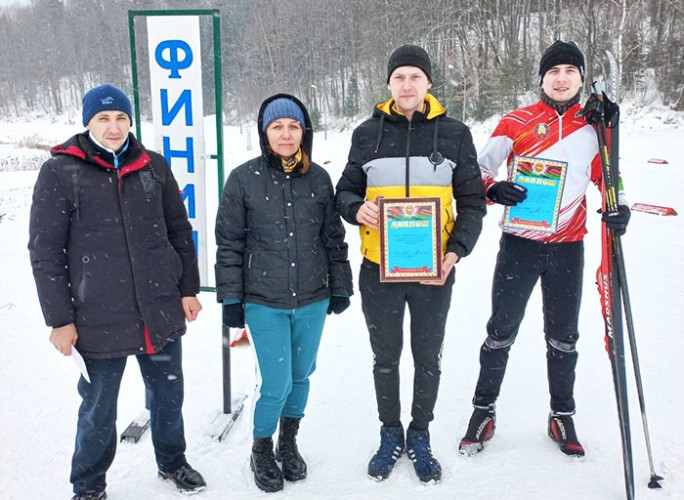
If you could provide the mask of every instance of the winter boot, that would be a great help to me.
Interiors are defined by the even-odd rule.
[[[583,447],[578,441],[572,416],[566,414],[552,413],[549,415],[548,432],[549,436],[559,445],[560,449],[563,453],[572,457],[582,457],[586,454]]]
[[[203,478],[202,475],[188,464],[186,464],[172,473],[166,473],[159,470],[159,477],[163,479],[172,481],[180,491],[186,494],[191,494],[198,493],[206,488],[206,483]]]
[[[255,482],[258,488],[266,492],[273,492],[283,490],[283,476],[275,461],[273,449],[273,440],[270,438],[254,438],[253,443],[250,461],[250,466],[254,474]]]
[[[100,492],[87,493],[79,494],[75,494],[71,500],[106,500],[107,496],[105,490]]]
[[[414,468],[417,475],[421,482],[426,483],[433,481],[438,482],[441,478],[442,473],[441,466],[437,459],[433,456],[430,445],[430,436],[428,430],[420,430],[409,427],[407,431],[406,440],[407,453],[409,457],[413,462]]]
[[[298,450],[296,439],[301,418],[282,417],[280,420],[280,425],[278,441],[275,454],[275,461],[282,462],[282,474],[284,479],[288,481],[298,481],[307,477],[307,465]]]
[[[382,426],[380,433],[381,439],[380,446],[378,450],[371,459],[368,465],[368,476],[379,481],[386,479],[390,475],[397,460],[403,454],[405,447],[404,428],[400,425],[398,426]]]
[[[465,435],[460,442],[459,447],[459,452],[465,456],[472,456],[484,449],[484,442],[488,440],[493,436],[495,428],[495,410],[493,405],[486,408],[476,407],[473,412]]]

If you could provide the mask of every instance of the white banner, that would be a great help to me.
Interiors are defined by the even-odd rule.
[[[203,114],[200,32],[200,21],[198,16],[148,16],[147,23],[150,74],[155,150],[164,155],[176,178],[193,227],[193,237],[197,248],[201,285],[208,286],[207,261],[207,240]]]

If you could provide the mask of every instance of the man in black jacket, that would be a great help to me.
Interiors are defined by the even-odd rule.
[[[359,280],[363,310],[369,331],[374,358],[373,372],[379,416],[382,423],[380,448],[370,461],[367,474],[378,480],[387,479],[400,455],[406,450],[422,483],[441,479],[441,466],[431,453],[428,427],[433,415],[441,374],[440,361],[456,263],[471,252],[479,236],[486,211],[483,185],[470,132],[466,125],[446,116],[446,109],[427,91],[432,87],[430,58],[423,48],[406,44],[395,51],[388,61],[388,88],[393,98],[376,106],[372,116],[354,131],[348,163],[337,185],[336,203],[342,217],[349,223],[360,226],[363,259]],[[387,198],[439,197],[441,201],[443,275],[440,282],[380,282],[379,210],[376,200],[381,196]],[[411,422],[405,437],[400,418],[399,363],[403,342],[403,318],[407,303],[411,314],[411,345],[415,368]]]
[[[114,458],[117,440],[115,424],[117,397],[128,355],[136,355],[150,399],[152,438],[160,477],[171,481],[183,492],[196,492],[205,488],[203,477],[186,462],[182,405],[184,393],[180,337],[186,332],[186,320],[194,321],[202,307],[196,297],[199,290],[199,276],[192,229],[176,182],[163,156],[146,150],[129,131],[131,124],[131,105],[128,97],[112,85],[103,85],[90,90],[83,98],[83,125],[88,129],[52,149],[52,158],[43,164],[36,183],[31,210],[29,251],[40,302],[47,325],[53,328],[50,339],[57,350],[68,357],[74,348],[83,356],[90,381],[81,376],[77,388],[82,398],[70,479],[75,493],[73,500],[100,500],[106,498],[106,473]]]

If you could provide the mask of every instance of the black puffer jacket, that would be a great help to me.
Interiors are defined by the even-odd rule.
[[[31,211],[29,251],[40,302],[48,326],[57,327],[75,322],[79,337],[76,346],[85,357],[104,358],[154,352],[185,332],[185,320],[180,297],[197,295],[199,288],[199,276],[191,226],[175,180],[165,160],[161,155],[148,151],[129,133],[129,145],[118,170],[111,163],[112,155],[95,146],[85,131],[52,150],[53,157],[43,165],[35,186]]]
[[[313,135],[309,115],[301,102],[292,96],[280,94],[267,99],[261,106],[258,119],[262,155],[234,169],[227,178],[218,212],[216,226],[217,253],[216,270],[217,300],[232,299],[279,308],[292,309],[336,295],[352,296],[351,268],[347,259],[348,247],[344,240],[345,230],[334,205],[333,187],[328,173],[312,161],[308,172],[302,175],[300,163],[291,174],[284,171],[279,158],[268,152],[266,134],[261,132],[263,111],[271,100],[283,97],[293,99],[305,113],[306,129],[302,147],[310,159]]]

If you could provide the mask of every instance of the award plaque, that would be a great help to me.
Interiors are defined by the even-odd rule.
[[[380,198],[378,202],[380,213],[380,243],[381,251],[380,282],[405,281],[436,281],[442,279],[441,210],[441,203],[438,197],[432,198],[400,198],[392,199]]]
[[[511,181],[522,186],[527,189],[527,199],[515,206],[507,206],[504,215],[503,226],[509,228],[524,229],[552,233],[556,232],[563,190],[568,164],[564,162],[526,156],[515,156],[511,172]]]

